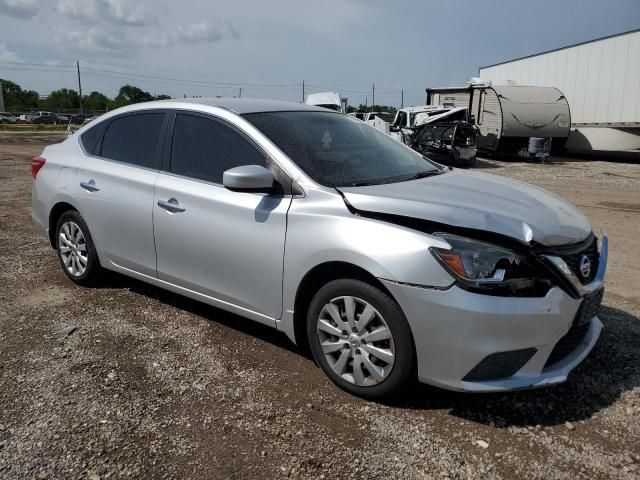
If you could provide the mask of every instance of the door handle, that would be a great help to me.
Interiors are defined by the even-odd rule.
[[[187,209],[179,205],[178,201],[174,198],[170,198],[168,201],[160,200],[157,203],[158,206],[172,213],[178,213],[183,212]]]
[[[80,186],[84,189],[90,192],[95,192],[100,190],[100,188],[96,186],[96,182],[92,179],[87,182],[84,181],[80,182]]]

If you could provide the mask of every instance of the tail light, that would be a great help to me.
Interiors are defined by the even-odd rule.
[[[36,179],[37,175],[40,170],[44,165],[46,161],[47,160],[41,157],[34,157],[32,160],[31,169],[32,171],[32,175],[33,179]]]

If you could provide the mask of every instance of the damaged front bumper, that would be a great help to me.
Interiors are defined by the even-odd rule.
[[[418,367],[418,377],[421,382],[452,390],[476,392],[491,392],[541,387],[566,381],[569,373],[586,357],[595,345],[603,327],[596,313],[602,296],[607,259],[607,238],[603,235],[598,272],[594,280],[581,288],[579,297],[569,294],[560,287],[552,287],[543,298],[499,297],[470,292],[455,285],[448,289],[442,290],[406,285],[387,280],[381,280],[403,309],[414,336]]]

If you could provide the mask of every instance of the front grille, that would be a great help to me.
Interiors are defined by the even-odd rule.
[[[592,242],[585,248],[580,251],[569,254],[561,255],[561,257],[566,263],[571,270],[581,282],[583,284],[589,284],[595,277],[597,272],[599,260],[599,253],[596,239],[593,238]],[[589,259],[590,265],[590,271],[587,276],[583,276],[580,266],[583,256],[585,256]]]
[[[572,325],[567,334],[560,339],[552,351],[545,365],[545,369],[560,361],[576,350],[587,335],[590,325],[590,321],[597,313],[603,297],[604,289],[601,288],[584,297],[584,298],[577,312]]]
[[[494,353],[489,355],[476,365],[463,379],[463,381],[482,381],[499,379],[512,376],[526,364],[536,352],[537,348],[528,348],[526,349]]]

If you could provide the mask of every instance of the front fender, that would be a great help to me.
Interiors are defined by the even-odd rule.
[[[434,236],[402,226],[357,215],[350,212],[339,194],[323,191],[312,191],[304,198],[294,199],[289,210],[284,263],[283,292],[283,307],[292,312],[298,286],[307,273],[318,265],[328,262],[345,262],[361,268],[378,278],[398,282],[440,288],[449,287],[454,281],[428,250],[432,246],[450,248],[446,242]]]

